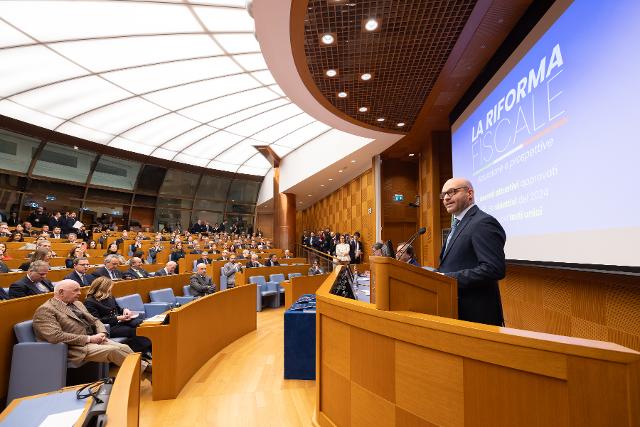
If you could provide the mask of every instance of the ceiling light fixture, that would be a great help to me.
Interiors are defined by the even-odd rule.
[[[343,170],[341,169],[337,171],[340,173],[343,173]]]
[[[351,160],[351,163],[356,163],[356,160]]]
[[[366,81],[370,80],[372,78],[372,74],[368,73],[365,73],[360,76],[361,80]]]
[[[339,92],[338,95],[339,98],[345,98],[349,95],[347,93],[343,91],[344,92]]]
[[[319,186],[324,187],[325,187],[325,184],[322,184]]]
[[[403,122],[397,123],[397,126],[400,127],[404,127],[405,125],[405,123]]]
[[[325,74],[326,74],[327,77],[335,77],[337,75],[337,71],[334,69],[328,69]]]
[[[368,20],[367,20],[364,27],[365,27],[366,30],[371,32],[376,30],[379,28],[379,24],[377,20],[372,18]]]
[[[332,181],[333,181],[333,178],[330,178],[327,180]]]
[[[312,197],[312,195],[310,194],[306,195],[309,197]]]
[[[368,108],[366,107],[360,107],[359,110],[361,112],[367,112],[368,110]]]
[[[411,157],[415,156],[415,153],[409,153],[409,157]]]
[[[334,43],[335,41],[335,36],[332,34],[328,33],[321,35],[321,42],[325,45],[330,45]]]
[[[381,117],[382,118],[378,118],[376,119],[377,121],[378,122],[384,122],[385,120],[385,119]]]

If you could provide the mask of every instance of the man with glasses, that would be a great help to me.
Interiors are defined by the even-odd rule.
[[[75,270],[63,278],[65,279],[72,280],[78,283],[81,287],[88,286],[93,282],[94,276],[88,273],[90,263],[88,258],[84,257],[80,257],[73,260],[73,269]]]
[[[451,231],[441,251],[439,272],[456,279],[458,284],[458,311],[459,319],[481,323],[502,326],[503,316],[498,281],[505,277],[506,265],[504,251],[506,236],[502,227],[495,218],[479,209],[474,203],[474,191],[471,182],[463,178],[452,178],[445,183],[440,196],[446,209],[453,217]]]

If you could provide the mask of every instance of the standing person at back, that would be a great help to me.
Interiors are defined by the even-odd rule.
[[[471,182],[463,178],[451,178],[444,185],[440,196],[447,211],[454,216],[450,234],[441,251],[439,271],[457,280],[458,288],[458,315],[460,319],[499,326],[503,324],[503,316],[498,281],[505,277],[506,265],[504,251],[506,236],[502,227],[495,218],[479,209],[474,203],[474,191]]]

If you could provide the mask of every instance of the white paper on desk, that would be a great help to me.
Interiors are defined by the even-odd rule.
[[[363,293],[365,295],[369,296],[370,294],[370,290],[359,290],[359,292]]]
[[[72,426],[79,419],[83,412],[84,408],[52,414],[46,417],[39,427],[49,427]]]
[[[77,221],[73,224],[72,228],[79,229],[85,225],[82,222],[78,221]]]

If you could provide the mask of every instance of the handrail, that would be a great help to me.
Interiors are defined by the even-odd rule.
[[[295,243],[296,247],[296,252],[297,256],[306,257],[310,265],[312,263],[310,254],[313,253],[316,258],[318,258],[320,266],[327,273],[333,270],[334,262],[334,258],[329,254],[325,252],[320,251],[312,247],[300,244],[301,243]]]

